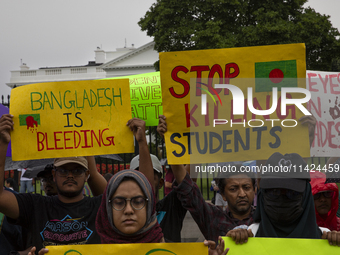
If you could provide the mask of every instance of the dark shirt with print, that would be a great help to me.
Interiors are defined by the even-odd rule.
[[[37,247],[37,250],[49,245],[92,244],[100,244],[100,236],[96,233],[95,224],[96,215],[101,202],[101,196],[93,197],[93,198],[84,196],[83,200],[73,203],[64,203],[59,200],[57,196],[42,196],[38,194],[31,194],[23,193],[15,195],[18,202],[20,214],[18,220],[8,219],[11,222],[22,226],[28,229],[32,238],[32,244]]]

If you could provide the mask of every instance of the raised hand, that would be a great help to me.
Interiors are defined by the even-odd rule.
[[[0,142],[7,144],[9,143],[11,138],[10,135],[10,131],[14,130],[13,129],[13,116],[9,114],[4,114],[0,119]]]
[[[165,119],[167,118],[163,115],[159,115],[159,123],[157,127],[157,131],[164,140],[164,134],[167,130],[167,125]]]

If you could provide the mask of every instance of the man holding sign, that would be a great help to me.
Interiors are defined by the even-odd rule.
[[[97,172],[94,159],[93,157],[74,157],[70,158],[57,158],[54,163],[55,168],[52,172],[58,191],[58,196],[47,197],[35,194],[21,194],[15,195],[9,192],[0,190],[0,210],[8,217],[11,222],[24,226],[29,229],[32,239],[32,244],[39,250],[47,245],[54,245],[82,243],[100,243],[99,236],[96,234],[94,225],[95,217],[101,201],[101,196],[91,198],[83,196],[82,192],[85,182],[88,180],[94,194],[98,195],[103,193],[107,181]],[[5,163],[5,154],[10,138],[10,131],[13,130],[13,116],[9,115],[3,115],[0,120],[0,174],[2,179]]]
[[[56,158],[54,162],[55,167],[52,173],[58,190],[58,196],[45,197],[35,194],[23,194],[15,195],[9,192],[0,190],[0,211],[13,220],[10,221],[26,227],[30,230],[32,238],[32,243],[39,250],[47,245],[89,244],[101,243],[95,229],[95,220],[98,209],[101,202],[101,196],[106,186],[106,180],[97,172],[95,162],[93,157],[72,157],[70,158]],[[0,182],[3,181],[6,153],[8,144],[11,139],[10,133],[13,129],[13,115],[5,114],[0,119]],[[88,181],[93,193],[96,197],[85,197],[82,193],[83,188],[86,181]],[[132,130],[139,129],[138,122],[130,121],[127,125]],[[44,248],[41,253],[48,252]]]

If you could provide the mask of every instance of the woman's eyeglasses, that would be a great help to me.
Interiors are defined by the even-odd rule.
[[[134,210],[139,210],[143,209],[146,204],[146,203],[148,200],[149,199],[142,197],[144,196],[137,196],[135,197],[130,198],[120,197],[115,197],[111,200],[109,200],[109,202],[115,210],[119,211],[124,210],[127,204],[127,201],[130,201],[130,204]]]
[[[265,189],[265,192],[268,197],[272,199],[277,199],[282,194],[286,195],[289,199],[293,200],[297,200],[301,198],[303,194],[303,193],[287,189]]]
[[[333,196],[334,192],[335,191],[324,191],[326,192],[321,192],[317,193],[313,196],[314,198],[314,200],[318,200],[321,196],[322,195],[326,198],[331,198]]]

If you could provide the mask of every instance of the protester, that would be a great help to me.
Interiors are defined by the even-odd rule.
[[[312,193],[314,198],[315,209],[317,224],[320,227],[324,227],[333,230],[340,231],[340,218],[336,216],[338,208],[339,200],[338,201],[339,191],[338,186],[334,183],[325,183],[326,179],[326,175],[321,172],[310,172],[311,178]]]
[[[39,250],[47,245],[65,244],[94,243],[99,243],[100,239],[95,230],[95,217],[101,201],[101,196],[91,198],[83,196],[82,192],[85,182],[88,181],[94,195],[98,195],[104,191],[106,184],[105,179],[97,172],[94,157],[88,157],[88,161],[85,157],[75,157],[71,158],[59,158],[55,159],[52,173],[58,190],[58,196],[45,197],[37,194],[36,195],[23,193],[15,195],[7,191],[0,191],[0,211],[7,215],[9,222],[18,224],[27,228],[30,232],[32,239],[32,243]],[[3,181],[5,161],[7,148],[10,141],[10,132],[13,128],[12,116],[7,114],[0,117],[0,181]],[[72,227],[75,223],[78,227]]]
[[[164,242],[163,233],[157,221],[155,210],[155,206],[156,202],[151,185],[145,176],[138,171],[130,170],[123,170],[114,175],[110,180],[104,193],[97,217],[96,222],[96,228],[103,244],[114,243],[153,243]]]
[[[326,183],[340,183],[340,157],[332,157],[330,158],[329,158],[326,164],[328,170],[326,173],[327,176]],[[337,213],[337,217],[340,217],[340,190],[339,192],[339,205]]]
[[[176,193],[172,191],[166,196],[162,200],[158,201],[159,194],[158,190],[162,188],[164,181],[162,177],[163,173],[162,165],[158,159],[155,155],[150,154],[151,159],[152,161],[154,178],[153,187],[155,191],[156,195],[156,206],[157,218],[160,225],[162,229],[164,236],[166,242],[181,242],[181,232],[183,224],[184,219],[187,211],[182,205],[178,198]],[[132,159],[130,163],[130,168],[135,170],[139,170],[139,162],[140,156],[138,155]]]
[[[166,197],[172,190],[172,186],[175,179],[174,175],[172,171],[171,166],[170,167],[167,163],[166,168],[165,180],[164,187],[164,192]]]
[[[24,250],[25,248],[23,241],[22,234],[22,228],[19,226],[13,225],[9,223],[6,216],[2,213],[0,213],[0,220],[1,218],[0,225],[0,254],[8,255],[11,251],[12,252]],[[6,187],[4,187],[8,192],[12,192],[17,193],[12,189],[10,189]]]
[[[14,179],[12,178],[7,178],[5,182],[5,186],[9,189],[14,190],[16,192],[18,192],[18,186]]]
[[[215,195],[213,204],[225,211],[227,209],[228,203],[228,202],[224,200],[224,199],[220,193],[218,185],[219,181],[219,178],[215,178],[211,183],[211,187],[210,190],[216,192]]]
[[[38,178],[40,178],[42,184],[42,188],[46,195],[47,196],[53,196],[58,194],[56,185],[54,181],[53,180],[52,169],[53,171],[53,165],[51,164],[49,164],[45,166],[44,170],[39,172],[37,175]]]
[[[254,192],[254,187],[255,179],[253,177],[252,173],[244,173],[240,174],[236,172],[228,173],[219,180],[219,190],[228,203],[228,207],[225,212],[221,209],[214,205],[206,203],[197,185],[192,180],[183,165],[171,165],[178,186],[174,187],[178,197],[184,208],[189,211],[204,236],[207,240],[211,240],[217,243],[219,236],[225,236],[229,230],[233,229],[238,226],[242,227],[246,227],[253,223],[253,219],[252,217],[255,209],[252,205],[255,193]],[[167,130],[165,116],[161,115],[159,117],[159,124],[157,129],[163,135]]]
[[[34,191],[34,186],[33,186],[35,181],[34,178],[30,178],[24,177],[24,175],[26,171],[26,169],[18,169],[18,172],[21,172],[20,179],[19,178],[20,193],[26,193],[27,190],[27,193],[33,193]]]
[[[311,189],[309,173],[307,171],[303,171],[296,174],[288,172],[280,171],[274,174],[269,172],[261,174],[260,189],[258,195],[258,203],[254,218],[255,223],[249,226],[248,230],[242,229],[231,230],[227,234],[237,243],[241,244],[247,242],[248,236],[263,237],[296,238],[319,239],[328,239],[331,244],[335,245],[340,244],[340,233],[335,231],[331,232],[327,229],[318,227],[316,220],[315,211]],[[304,170],[307,164],[300,155],[294,153],[283,155],[277,152],[272,155],[267,161],[267,166],[289,167],[294,169],[294,166],[301,166]]]

